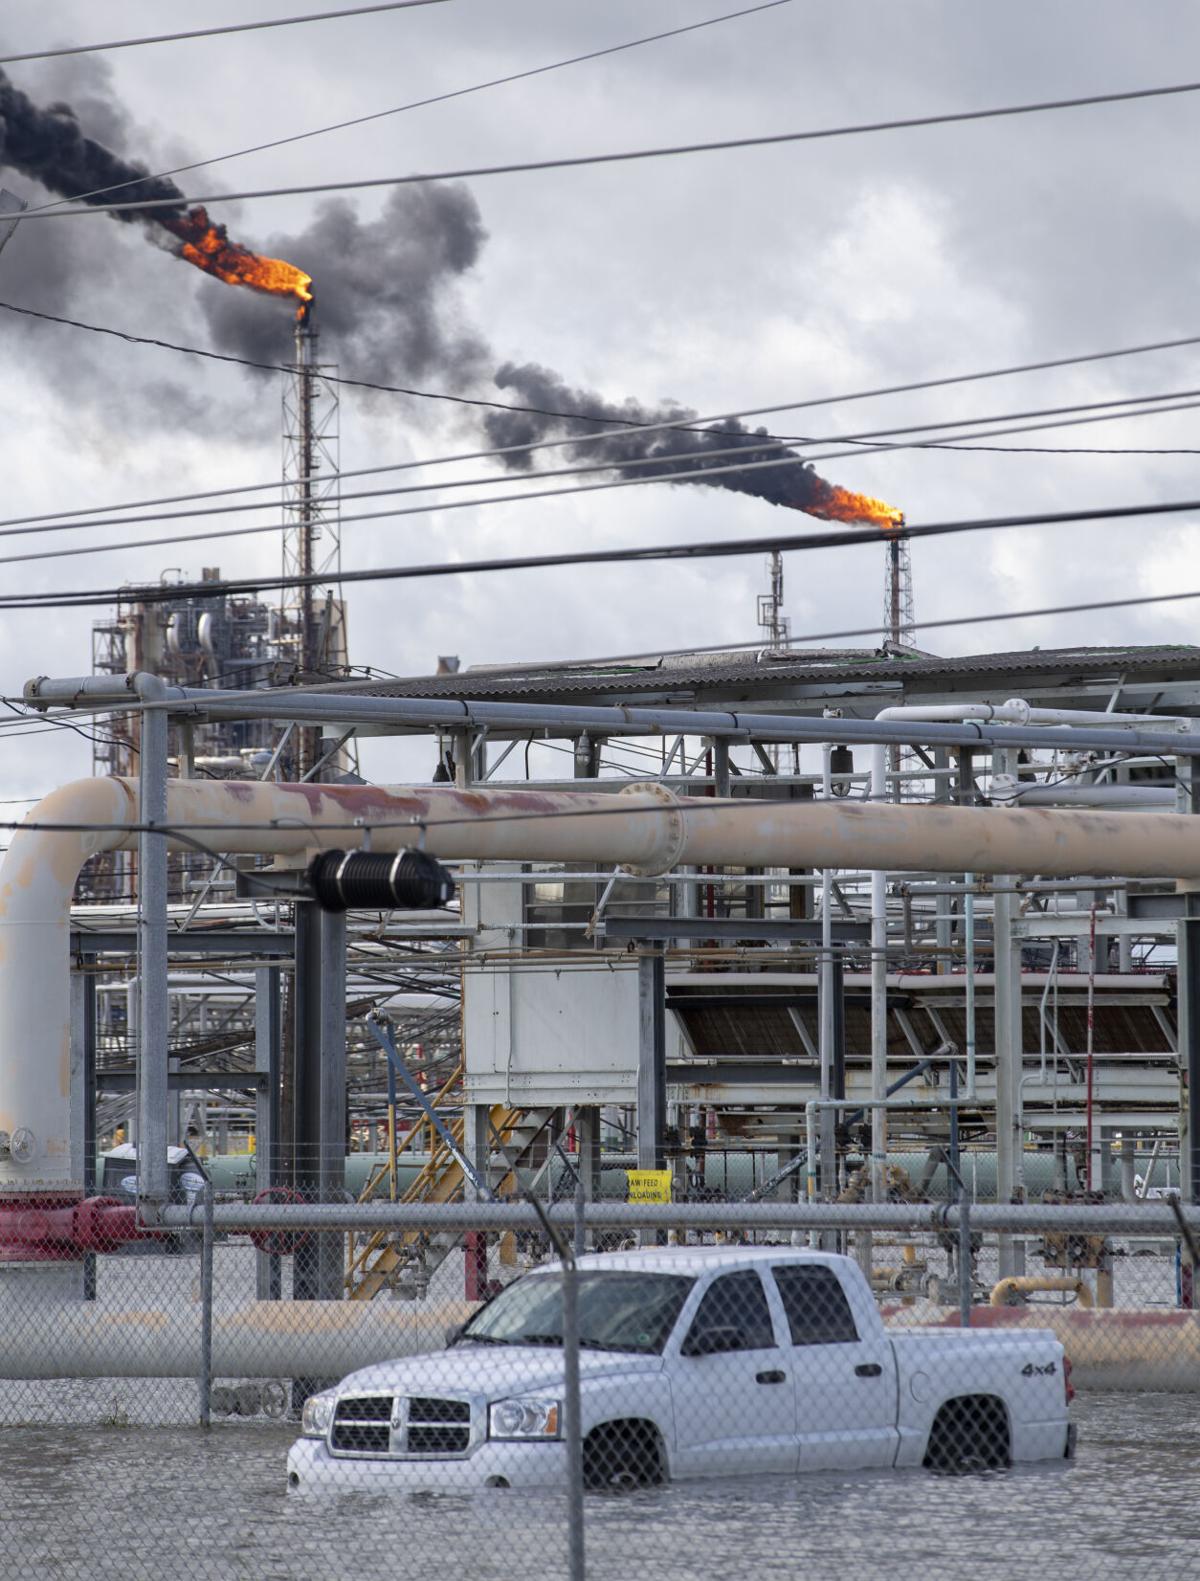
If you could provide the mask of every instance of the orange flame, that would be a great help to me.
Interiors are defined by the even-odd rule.
[[[268,294],[298,297],[302,305],[298,312],[303,313],[305,305],[313,301],[312,276],[286,261],[260,255],[229,239],[225,227],[211,222],[204,207],[198,205],[182,217],[162,219],[162,224],[180,240],[179,255],[195,266],[232,285],[243,285]]]
[[[905,517],[902,511],[877,498],[853,492],[831,484],[827,494],[819,500],[804,504],[802,508],[806,513],[827,520],[854,523],[860,522],[875,525],[886,531],[898,529],[904,525]]]

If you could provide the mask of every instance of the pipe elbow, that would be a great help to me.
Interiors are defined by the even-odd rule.
[[[117,849],[129,838],[127,831],[137,821],[137,797],[129,782],[115,778],[79,780],[53,790],[32,808],[15,831],[0,868],[0,920],[11,922],[18,920],[50,921],[68,902],[84,862],[101,851]]]
[[[989,1298],[989,1306],[1002,1307],[1009,1304],[1010,1298],[1034,1292],[1060,1292],[1074,1294],[1080,1308],[1091,1309],[1094,1303],[1091,1289],[1081,1277],[1065,1275],[1061,1276],[1010,1276],[1000,1280],[992,1289]]]

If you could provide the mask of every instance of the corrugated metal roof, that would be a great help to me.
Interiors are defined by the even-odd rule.
[[[356,695],[497,699],[670,694],[736,688],[786,688],[789,684],[802,686],[895,683],[926,688],[961,677],[1000,679],[1017,674],[1066,684],[1104,677],[1157,677],[1165,682],[1200,680],[1200,645],[1164,645],[1149,647],[1085,647],[1023,650],[948,658],[916,654],[904,658],[878,649],[804,650],[778,654],[769,651],[670,656],[620,664],[523,666],[470,669],[453,674],[330,683],[318,689]]]

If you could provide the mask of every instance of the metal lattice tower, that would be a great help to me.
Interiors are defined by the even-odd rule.
[[[907,539],[896,535],[888,538],[885,583],[883,637],[884,644],[893,647],[914,648],[916,631],[910,550]]]
[[[915,620],[911,560],[907,539],[893,535],[888,538],[885,580],[883,643],[885,649],[915,649]],[[919,768],[919,760],[911,748],[892,747],[888,749],[887,759],[889,772],[896,775]],[[899,802],[906,798],[905,780],[895,779],[891,781],[891,798]],[[914,794],[911,787],[907,794]]]
[[[757,623],[767,633],[772,646],[779,647],[785,646],[790,637],[790,621],[782,614],[784,582],[782,556],[779,551],[772,551],[768,563],[770,581],[769,592],[757,595]]]
[[[783,613],[784,578],[782,556],[779,551],[772,551],[768,560],[769,592],[757,595],[757,617],[759,626],[765,631],[772,647],[778,649],[786,646],[790,636],[790,621]],[[778,746],[769,746],[765,750],[778,771],[780,750]]]

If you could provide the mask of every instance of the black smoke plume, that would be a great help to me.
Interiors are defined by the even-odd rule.
[[[490,357],[482,339],[457,321],[449,288],[476,264],[486,235],[474,196],[460,184],[441,184],[394,191],[377,220],[362,221],[349,203],[339,199],[321,205],[312,224],[298,235],[273,237],[265,251],[276,258],[295,259],[314,280],[319,300],[319,324],[344,369],[354,377],[382,382],[437,376],[457,390],[486,377]],[[0,161],[57,194],[87,202],[161,200],[171,208],[115,213],[120,220],[148,222],[153,236],[180,251],[189,219],[204,212],[185,213],[187,197],[170,178],[150,176],[146,166],[123,157],[84,133],[75,112],[63,102],[40,108],[0,71]],[[264,311],[261,300],[239,290],[204,293],[200,302],[218,348],[269,363],[287,359],[290,349],[280,335],[280,315]]]
[[[64,102],[38,107],[0,71],[0,165],[7,165],[64,197],[96,193],[82,200],[91,202],[161,200],[175,208],[184,206],[184,195],[170,178],[152,177],[145,165],[123,159],[99,142],[84,134],[74,111]],[[117,213],[122,220],[143,219],[147,211]],[[98,193],[96,189],[122,186],[120,192]]]
[[[718,473],[709,480],[702,477],[688,480],[747,494],[812,514],[845,519],[845,492],[826,481],[784,444],[766,442],[766,429],[751,430],[735,418],[707,427],[662,429],[649,433],[639,432],[639,425],[692,423],[697,413],[672,401],[651,409],[630,398],[620,403],[607,402],[597,395],[571,388],[559,375],[536,364],[505,364],[495,373],[495,384],[519,405],[541,411],[491,411],[484,420],[490,440],[497,448],[585,434],[607,424],[634,426],[579,447],[578,461],[608,462],[620,475],[631,478],[689,473],[703,467],[724,468],[744,462],[758,464],[755,471]],[[519,452],[504,459],[511,470],[531,470],[531,454]],[[571,413],[602,419],[602,423],[571,421]],[[727,453],[745,447],[745,456]],[[779,467],[762,464],[779,460]]]
[[[481,386],[492,360],[484,339],[456,319],[453,285],[476,265],[486,236],[477,204],[466,186],[445,183],[395,189],[376,220],[363,221],[343,199],[323,203],[306,231],[270,238],[269,251],[276,258],[291,259],[313,279],[320,328],[328,332],[327,346],[350,377],[388,384],[430,379],[451,393]],[[746,472],[714,471],[712,478],[693,479],[831,519],[892,522],[900,515],[878,501],[851,494],[823,480],[796,452],[737,421],[641,434],[637,425],[693,422],[695,412],[671,402],[650,409],[631,399],[615,404],[569,386],[559,375],[532,363],[505,363],[493,374],[494,385],[527,411],[491,411],[483,421],[495,448],[576,435],[596,426],[571,420],[574,412],[627,428],[580,448],[579,457],[606,463],[624,477],[669,477],[703,468],[722,469],[741,461],[760,464]],[[198,224],[209,224],[203,210],[186,211],[186,197],[173,181],[117,154],[84,133],[73,111],[63,103],[40,109],[0,71],[0,165],[10,165],[55,193],[101,203],[110,195],[132,200],[163,200],[164,210],[117,214],[122,220],[147,219],[163,240],[163,226],[193,263],[197,249],[182,245]],[[242,290],[204,292],[201,306],[218,347],[266,364],[285,360],[279,317],[264,313],[261,300]],[[511,469],[533,470],[528,453],[506,458]]]
[[[465,185],[445,183],[395,189],[377,218],[363,221],[350,204],[341,198],[319,205],[313,223],[300,233],[268,237],[267,249],[275,255],[296,260],[313,277],[322,352],[353,378],[393,384],[425,379],[458,392],[485,378],[491,362],[485,341],[457,319],[452,287],[475,266],[487,237],[476,201]],[[273,315],[263,315],[260,303],[238,291],[205,292],[202,308],[217,347],[266,362],[280,361],[280,326]]]

